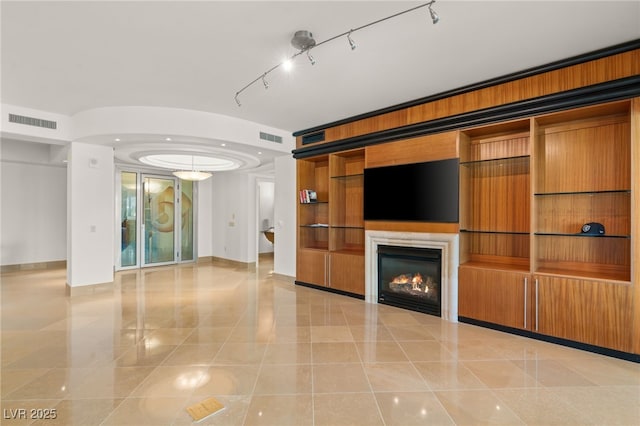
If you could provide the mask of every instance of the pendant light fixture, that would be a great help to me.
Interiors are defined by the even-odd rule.
[[[192,165],[191,170],[184,170],[174,171],[173,175],[183,180],[194,181],[201,181],[206,179],[212,176],[212,173],[208,172],[200,171],[195,170],[194,160],[194,156],[191,156],[191,161]]]

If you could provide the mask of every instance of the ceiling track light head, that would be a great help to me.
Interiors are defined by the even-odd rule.
[[[268,89],[269,87],[269,85],[265,78],[266,76],[266,72],[264,75],[263,73],[262,80],[263,84],[265,89]]]
[[[352,30],[351,29],[347,35],[347,37],[348,41],[351,48],[351,50],[355,50],[357,46],[351,37],[351,33],[354,31]]]
[[[309,53],[309,49],[307,49],[306,52],[307,57],[311,64],[311,65],[315,65],[316,62],[313,56]]]
[[[435,0],[431,1],[428,6],[429,11],[432,21],[433,24],[437,24],[438,23],[440,19],[439,16],[432,8],[433,3],[435,3]]]
[[[317,41],[313,38],[313,34],[309,31],[304,30],[296,31],[291,41],[291,45],[295,48],[301,51],[307,50],[315,46]]]

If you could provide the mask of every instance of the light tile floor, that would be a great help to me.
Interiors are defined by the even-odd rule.
[[[223,425],[415,425],[478,424],[587,425],[640,424],[640,365],[464,324],[447,323],[441,319],[299,286],[273,277],[268,260],[255,272],[207,263],[117,273],[114,288],[85,295],[65,296],[65,270],[39,270],[2,274],[2,352],[1,365],[2,425],[190,425],[186,407],[214,395],[227,408],[198,424]],[[42,415],[55,408],[56,419],[34,421],[30,415]],[[22,412],[24,408],[27,419],[16,419]]]

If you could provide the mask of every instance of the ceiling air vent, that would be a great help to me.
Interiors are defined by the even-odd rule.
[[[304,145],[312,143],[324,141],[325,137],[325,132],[323,131],[305,135],[302,136],[302,145]]]
[[[282,137],[280,136],[274,135],[264,132],[260,132],[260,139],[281,144],[282,142]]]
[[[57,129],[57,122],[53,121],[24,116],[15,114],[9,114],[9,122],[20,124],[27,125],[44,128],[53,129]]]

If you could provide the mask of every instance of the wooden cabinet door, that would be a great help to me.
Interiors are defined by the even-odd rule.
[[[623,283],[595,281],[548,276],[534,276],[534,285],[537,290],[537,303],[534,302],[535,325],[539,333],[617,350],[631,352],[632,346],[632,294],[630,285]]]
[[[364,264],[364,255],[354,254],[330,253],[330,273],[329,286],[334,289],[340,290],[360,295],[365,295],[365,290],[364,275],[365,271]]]
[[[459,316],[470,318],[510,327],[522,329],[531,329],[531,311],[529,297],[531,284],[529,278],[529,274],[523,273],[468,267],[459,268],[459,282],[458,295],[459,301],[458,312]]]
[[[296,279],[301,282],[323,286],[327,286],[327,270],[328,266],[327,262],[328,252],[317,250],[298,250],[297,255],[297,263]]]

